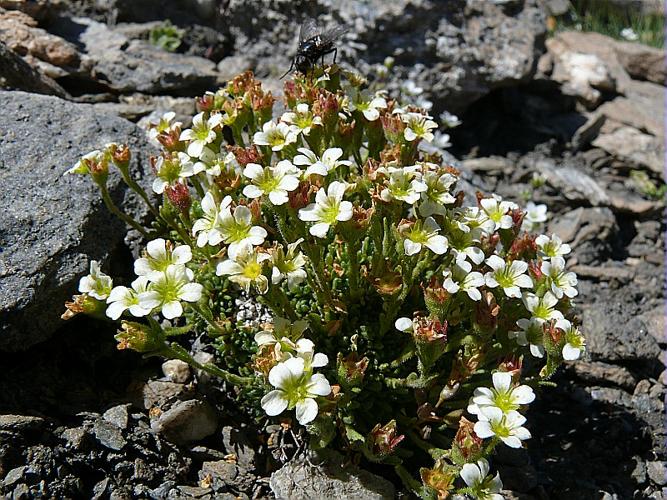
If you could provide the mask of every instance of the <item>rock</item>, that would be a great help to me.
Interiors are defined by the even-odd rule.
[[[625,69],[633,78],[641,80],[647,80],[661,85],[665,85],[667,76],[664,58],[664,50],[638,43],[616,41],[614,47],[619,61]]]
[[[211,485],[212,489],[216,492],[230,488],[243,492],[249,492],[252,486],[254,480],[253,476],[247,474],[246,470],[232,463],[222,460],[220,461],[208,461],[203,463],[199,475],[200,480]]]
[[[586,383],[591,385],[598,384],[605,384],[610,383],[618,386],[627,391],[632,391],[636,384],[636,379],[629,370],[621,366],[598,362],[588,362],[580,360],[569,365],[576,375]]]
[[[18,432],[39,430],[45,426],[45,420],[39,417],[16,415],[7,414],[9,415],[0,415],[0,430]]]
[[[191,374],[189,365],[181,360],[175,359],[165,361],[162,365],[162,370],[165,376],[173,382],[182,384],[188,381]]]
[[[200,440],[214,433],[217,427],[217,414],[208,402],[197,400],[179,401],[169,410],[161,414],[157,419],[153,420],[151,427],[153,431],[162,434],[171,441],[177,444],[184,444]]]
[[[9,49],[6,44],[0,41],[0,89],[6,89],[21,90],[41,94],[52,94],[61,97],[67,96],[67,92],[58,84],[50,78],[42,74],[39,70],[32,67],[19,56]]]
[[[561,88],[564,93],[581,98],[583,103],[589,107],[594,107],[599,103],[601,96],[600,91],[614,92],[623,94],[630,84],[631,79],[618,59],[615,49],[616,42],[611,38],[594,32],[564,31],[545,41],[548,52],[547,56],[552,62],[551,75],[552,79],[562,84]]]
[[[76,427],[74,428],[69,428],[64,430],[61,435],[61,438],[65,440],[69,446],[76,450],[79,450],[83,448],[88,437],[88,433],[84,427]]]
[[[587,350],[593,360],[612,362],[629,361],[655,362],[661,354],[661,350],[655,338],[648,333],[649,328],[643,317],[631,314],[625,303],[618,301],[599,300],[593,305],[582,305],[583,312],[582,316],[583,320],[582,331],[586,332]]]
[[[127,443],[118,427],[111,423],[103,419],[99,419],[94,423],[93,432],[98,441],[103,445],[113,450],[121,450]]]
[[[389,88],[398,88],[403,81],[410,79],[426,90],[420,97],[434,102],[436,106],[458,113],[493,89],[515,85],[530,78],[546,32],[546,13],[540,1],[532,0],[514,3],[510,9],[485,0],[452,3],[443,1],[415,2],[408,0],[389,2],[382,0],[340,2],[333,0],[323,0],[315,4],[302,0],[291,2],[274,2],[263,0],[256,2],[231,2],[225,12],[223,29],[233,45],[230,55],[242,58],[229,61],[231,67],[242,67],[255,61],[254,69],[257,75],[278,77],[289,67],[297,40],[295,27],[307,17],[313,17],[322,26],[329,27],[332,20],[349,28],[349,32],[340,40],[338,57],[340,61],[350,63],[365,74],[371,74],[371,64],[382,63],[389,55],[396,60],[390,75]]]
[[[604,265],[600,266],[580,265],[574,265],[569,269],[573,272],[580,278],[591,279],[606,281],[616,280],[626,284],[628,282],[635,277],[635,271],[634,269],[618,265]]]
[[[126,429],[128,425],[129,417],[129,404],[124,404],[122,405],[115,406],[105,411],[103,415],[103,418],[117,427],[121,429]]]
[[[191,388],[189,388],[182,384],[167,381],[155,380],[150,380],[142,386],[141,394],[144,409],[149,409],[156,407],[162,407],[166,403],[174,400],[180,397],[186,398],[191,396],[193,392]]]
[[[572,148],[576,151],[581,149],[590,144],[590,142],[596,138],[606,119],[606,116],[597,110],[589,115],[588,116],[586,121],[584,124],[577,128],[571,139]],[[604,103],[600,108],[604,107]]]
[[[588,264],[606,260],[607,255],[611,254],[612,244],[619,230],[616,220],[610,209],[601,207],[590,208],[580,207],[551,220],[548,225],[548,232],[557,234],[563,241],[571,245],[578,264]]]
[[[187,95],[196,95],[217,87],[218,79],[214,63],[204,58],[168,52],[160,49],[140,40],[128,40],[122,33],[115,31],[100,23],[82,18],[75,18],[74,22],[79,23],[84,30],[80,36],[81,42],[85,45],[87,54],[95,61],[92,71],[97,80],[106,84],[113,91],[122,93],[139,92],[151,94],[165,93]]]
[[[645,168],[661,176],[663,168],[664,147],[662,139],[640,132],[634,128],[623,126],[617,129],[613,132],[599,135],[592,143],[595,147],[602,148],[615,158],[626,163],[629,168]]]
[[[357,500],[368,500],[391,499],[395,497],[394,486],[385,479],[353,466],[343,467],[343,459],[338,453],[326,453],[324,462],[320,465],[315,465],[302,458],[293,460],[271,475],[269,486],[278,500],[306,500],[314,498],[353,498]]]
[[[667,344],[667,339],[665,327],[665,308],[663,304],[660,304],[653,309],[646,312],[641,315],[643,321],[647,328],[650,335],[660,344]]]
[[[546,182],[560,192],[566,199],[574,201],[585,202],[595,206],[608,205],[610,201],[604,189],[591,177],[579,169],[574,167],[567,166],[555,167],[553,161],[546,160],[536,162],[536,169],[546,180]]]
[[[175,120],[181,122],[186,126],[190,126],[193,114],[196,114],[195,99],[187,97],[153,96],[142,94],[120,95],[117,102],[105,102],[95,103],[94,107],[105,112],[111,112],[129,120],[134,122],[138,122],[138,126],[143,129],[146,129],[149,122],[158,123],[163,114],[168,111],[172,111],[176,113]]]
[[[629,83],[624,96],[620,96],[601,105],[597,111],[609,119],[658,137],[664,137],[664,111],[663,107],[665,90],[663,86],[648,82],[633,81]]]
[[[18,11],[0,11],[0,40],[7,44],[10,49],[22,56],[28,56],[60,68],[67,68],[71,71],[78,71],[83,60],[76,47],[62,38],[52,34],[41,28],[37,27],[37,22],[30,16]]]
[[[222,430],[222,435],[224,450],[229,454],[234,454],[237,463],[242,467],[248,470],[253,470],[255,466],[255,451],[252,447],[250,441],[244,432],[231,426],[224,426]]]
[[[92,106],[71,103],[52,97],[16,92],[0,92],[0,108],[4,111],[0,119],[0,179],[4,187],[0,195],[0,202],[6,211],[0,221],[0,230],[3,234],[3,252],[0,256],[0,350],[23,350],[48,337],[63,324],[60,318],[64,303],[76,291],[79,279],[88,272],[90,260],[105,261],[122,243],[126,231],[123,223],[115,218],[102,204],[97,187],[88,177],[63,175],[82,155],[113,141],[129,143],[133,156],[131,169],[140,183],[147,184],[144,168],[152,148],[148,145],[145,134],[133,124],[116,116],[94,113]],[[111,173],[107,186],[112,198],[136,219],[144,220],[149,212],[136,196],[130,194],[116,172]]]
[[[647,472],[650,479],[655,483],[661,486],[667,485],[667,462],[663,461],[648,461],[647,464]]]
[[[576,52],[563,52],[558,58],[552,76],[554,80],[563,84],[562,92],[567,95],[573,95],[579,97],[590,107],[594,107],[601,99],[601,91],[613,91],[615,87],[609,70],[602,59],[595,55]]]
[[[13,469],[8,472],[5,476],[3,480],[4,486],[11,486],[17,483],[24,478],[25,473],[28,468],[27,466],[21,466]]]

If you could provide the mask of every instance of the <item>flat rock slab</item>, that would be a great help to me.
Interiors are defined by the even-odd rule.
[[[64,302],[76,291],[79,278],[88,272],[90,258],[105,261],[122,242],[126,232],[124,225],[108,212],[91,180],[80,176],[62,176],[84,154],[109,142],[127,142],[133,150],[133,170],[140,179],[147,178],[140,165],[148,165],[147,158],[151,151],[144,132],[131,123],[114,115],[101,113],[89,105],[71,103],[54,97],[18,92],[0,91],[0,184],[0,202],[3,212],[0,222],[0,349],[12,351],[23,350],[47,338],[64,325],[60,317],[64,309]],[[128,192],[117,174],[113,172],[108,181],[108,188],[116,202],[140,219],[145,217],[146,209]]]
[[[335,453],[327,453],[325,462],[321,465],[315,465],[304,459],[297,459],[290,462],[277,471],[273,473],[270,479],[270,487],[278,500],[306,500],[318,498],[337,499],[372,500],[391,499],[395,498],[394,486],[387,480],[354,466],[343,467],[343,461],[341,456]]]

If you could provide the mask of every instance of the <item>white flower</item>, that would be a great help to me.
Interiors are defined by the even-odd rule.
[[[424,89],[420,87],[412,80],[406,80],[401,86],[401,91],[411,96],[417,96],[423,93]]]
[[[181,316],[183,312],[181,301],[193,303],[198,302],[201,297],[203,289],[202,285],[191,281],[191,274],[187,273],[185,267],[172,265],[167,268],[165,272],[154,278],[147,291],[139,294],[139,305],[145,309],[152,310],[159,307],[164,317],[168,319],[172,319]]]
[[[562,349],[562,355],[564,360],[572,361],[578,359],[585,350],[585,340],[578,328],[571,324],[571,322],[563,318],[559,319],[555,324],[556,328],[563,330],[565,337],[565,343]]]
[[[406,255],[414,255],[420,252],[423,246],[427,247],[433,252],[439,255],[444,254],[448,248],[448,242],[446,237],[438,234],[440,227],[432,217],[428,217],[424,220],[418,220],[404,232],[404,250]]]
[[[192,259],[192,255],[191,248],[187,245],[180,245],[174,248],[172,243],[160,238],[148,242],[147,246],[145,256],[134,261],[134,272],[139,276],[147,276],[150,281],[159,278],[172,265],[182,266]]]
[[[452,204],[456,201],[454,197],[450,192],[451,187],[457,182],[456,177],[448,173],[442,173],[430,171],[424,174],[422,179],[427,187],[426,191],[422,192],[421,197],[422,202],[419,207],[419,211],[422,216],[429,216],[434,214],[445,215],[447,211],[444,205]]]
[[[537,318],[522,318],[517,321],[517,326],[522,330],[508,332],[508,337],[511,339],[516,339],[517,343],[522,346],[529,345],[530,352],[534,357],[541,358],[544,356],[545,352],[543,345],[543,330],[544,320]]]
[[[374,121],[378,119],[380,115],[380,109],[384,109],[387,107],[387,103],[382,92],[377,92],[374,97],[370,98],[366,92],[360,92],[356,91],[354,94],[349,106],[350,111],[360,110],[367,121]]]
[[[447,111],[443,111],[439,116],[440,120],[445,127],[449,128],[453,128],[459,126],[462,122],[457,116]]]
[[[293,191],[298,188],[301,171],[288,160],[282,160],[274,167],[266,167],[253,163],[248,163],[242,173],[251,180],[252,184],[246,185],[243,190],[243,194],[249,198],[258,198],[264,195],[267,195],[271,203],[277,206],[282,205],[288,202],[288,192]]]
[[[269,382],[276,388],[264,396],[261,401],[261,405],[268,416],[277,416],[287,409],[296,408],[296,417],[301,425],[305,425],[317,418],[318,406],[315,397],[329,395],[331,391],[331,385],[322,374],[311,374],[306,371],[304,358],[296,357],[287,360],[274,366],[269,373]]]
[[[452,144],[450,140],[451,138],[449,134],[443,133],[436,131],[433,138],[432,145],[436,148],[443,150],[451,146]]]
[[[228,250],[228,254],[231,259],[234,259],[240,247],[249,244],[255,246],[262,245],[267,235],[267,231],[261,227],[252,225],[252,212],[245,206],[239,205],[234,210],[233,215],[229,208],[227,208],[219,214],[219,230],[225,243],[229,245]]]
[[[313,368],[317,368],[325,366],[328,364],[328,358],[326,354],[320,353],[315,353],[314,348],[314,344],[310,339],[303,338],[296,341],[296,350],[297,356],[303,359],[305,363],[305,370],[309,371]]]
[[[478,416],[479,420],[474,426],[474,430],[478,437],[483,439],[496,436],[506,445],[513,448],[521,448],[521,441],[531,438],[530,432],[522,425],[527,421],[524,417],[516,411],[511,411],[507,413],[503,413],[499,408],[492,406],[481,409]]]
[[[261,132],[256,132],[253,137],[254,144],[264,146],[270,146],[273,151],[281,151],[285,146],[296,142],[297,138],[296,128],[285,123],[281,122],[277,124],[271,120],[263,124],[263,128]]]
[[[348,160],[339,160],[343,154],[342,148],[328,148],[322,155],[321,159],[316,156],[315,153],[306,148],[299,148],[298,150],[301,154],[296,156],[293,161],[295,165],[307,167],[302,177],[307,178],[313,174],[324,176],[341,165],[349,166],[353,163]]]
[[[108,307],[105,314],[111,319],[116,320],[121,316],[123,312],[129,309],[130,314],[136,317],[143,317],[150,313],[150,309],[143,308],[139,303],[139,294],[147,291],[149,280],[144,276],[140,276],[132,282],[131,289],[124,286],[118,286],[113,288],[107,299]]]
[[[312,112],[310,112],[309,107],[307,103],[299,103],[296,107],[296,112],[287,112],[282,115],[281,121],[293,126],[295,131],[298,133],[302,133],[304,136],[308,136],[313,126],[322,126],[322,119],[318,116],[313,116]]]
[[[432,142],[434,138],[434,134],[430,131],[437,129],[437,124],[432,120],[430,116],[412,112],[409,112],[401,115],[401,119],[406,125],[404,132],[404,137],[406,141],[411,142],[419,138],[423,139],[428,142]]]
[[[155,167],[155,173],[156,177],[153,181],[152,186],[152,190],[157,194],[162,194],[165,188],[196,174],[192,161],[189,155],[179,151],[177,154],[168,156],[160,156],[157,161]]]
[[[113,286],[113,280],[108,276],[100,271],[99,263],[94,260],[90,262],[90,274],[81,278],[78,287],[79,292],[87,294],[99,300],[105,300],[109,295]]]
[[[490,288],[501,287],[507,297],[521,298],[521,293],[520,288],[530,288],[534,285],[531,279],[526,273],[528,267],[528,263],[518,260],[513,261],[508,267],[504,259],[496,255],[492,255],[485,261],[493,270],[485,274],[485,279],[486,285]]]
[[[493,388],[483,387],[476,388],[468,408],[469,413],[477,415],[487,407],[496,407],[506,414],[534,401],[535,395],[531,387],[526,385],[512,386],[512,375],[507,372],[496,372],[492,374]]]
[[[202,153],[205,146],[215,141],[217,137],[216,133],[213,129],[219,126],[222,121],[222,115],[217,113],[211,115],[206,121],[202,111],[193,118],[192,128],[184,130],[179,137],[179,141],[190,141],[187,148],[187,153],[192,157],[198,158]]]
[[[418,166],[406,167],[401,168],[389,167],[385,169],[381,167],[378,171],[387,173],[389,178],[387,187],[381,191],[380,196],[384,202],[389,202],[395,199],[400,200],[412,205],[416,203],[420,198],[421,194],[428,190],[428,186],[423,181],[420,174],[417,170]]]
[[[557,320],[563,318],[562,313],[555,308],[558,300],[554,294],[548,291],[541,298],[532,293],[525,293],[522,299],[525,307],[532,315],[532,317],[544,322],[549,321],[553,319]]]
[[[550,285],[552,293],[560,300],[564,295],[570,298],[575,297],[578,293],[576,286],[578,281],[575,273],[565,271],[565,260],[561,257],[553,257],[548,261],[542,262],[541,269],[542,273],[547,277],[547,281]]]
[[[242,170],[236,159],[235,155],[231,152],[224,152],[217,154],[207,147],[205,147],[202,152],[199,158],[199,161],[195,163],[193,170],[197,173],[205,171],[208,176],[216,177],[224,173],[240,174]]]
[[[79,174],[85,175],[91,173],[88,165],[90,163],[97,164],[101,164],[105,161],[103,152],[99,150],[95,150],[86,154],[77,161],[75,165],[66,171],[64,175],[68,175]]]
[[[571,251],[570,245],[562,243],[562,240],[557,235],[553,234],[550,239],[547,235],[541,235],[536,238],[535,242],[538,247],[538,255],[542,258],[558,257],[569,254]]]
[[[487,216],[486,212],[478,207],[474,207],[470,206],[459,210],[462,216],[463,221],[456,221],[458,228],[465,232],[471,232],[476,231],[477,233],[488,234],[493,233],[496,229],[496,223]]]
[[[179,122],[175,122],[172,126],[171,122],[175,118],[176,114],[170,111],[163,114],[157,123],[150,123],[149,128],[148,135],[150,139],[158,144],[157,139],[160,133],[165,132],[169,130],[173,127],[179,126],[183,125]]]
[[[477,235],[481,231],[477,229],[472,230],[464,224],[460,223],[455,227],[448,231],[448,238],[450,246],[450,250],[455,257],[457,263],[465,262],[467,258],[476,265],[481,264],[484,260],[485,256],[483,251],[475,244],[478,243]],[[466,227],[467,231],[462,230],[461,227]]]
[[[395,322],[395,328],[400,331],[408,333],[412,333],[415,328],[415,324],[413,320],[409,318],[405,317],[400,317]]]
[[[532,202],[528,202],[524,212],[524,217],[522,225],[522,230],[527,231],[531,231],[547,220],[547,206],[544,204],[536,205]]]
[[[639,40],[639,36],[631,27],[627,27],[623,29],[622,29],[620,33],[621,37],[629,41],[635,41]]]
[[[304,268],[306,261],[302,253],[297,251],[297,247],[304,240],[301,238],[295,242],[287,245],[287,252],[285,253],[282,246],[278,246],[272,253],[272,262],[273,266],[272,273],[272,284],[280,284],[287,277],[288,288],[292,291],[296,290],[299,285],[306,280],[307,276],[306,272]]]
[[[237,251],[234,259],[228,259],[219,263],[216,268],[216,275],[221,276],[229,276],[229,280],[244,288],[247,294],[250,292],[250,287],[254,285],[260,294],[266,293],[268,289],[268,279],[263,274],[263,263],[271,258],[269,254],[255,252],[251,245],[243,245]]]
[[[507,214],[512,210],[518,208],[516,204],[506,201],[502,201],[496,198],[486,198],[479,201],[482,209],[489,219],[494,222],[494,227],[493,231],[500,229],[510,229],[513,225],[513,221],[511,215]]]
[[[487,460],[481,458],[476,464],[468,463],[464,464],[461,470],[460,475],[472,492],[475,499],[482,500],[503,500],[504,498],[500,493],[503,487],[502,482],[498,473],[493,477],[488,476],[490,468]]]
[[[452,269],[446,269],[443,272],[444,279],[443,287],[451,294],[455,294],[461,291],[466,292],[471,300],[478,301],[481,299],[481,294],[478,289],[486,283],[482,274],[478,272],[471,272],[472,266],[468,261],[457,261]]]
[[[286,338],[290,340],[296,340],[300,338],[303,333],[308,327],[308,322],[304,320],[298,320],[293,323],[288,319],[280,317],[275,317],[273,320],[273,330],[271,331],[265,330],[256,334],[254,338],[256,343],[260,346],[274,344],[278,342],[277,338]]]
[[[223,236],[220,231],[219,222],[219,214],[227,209],[231,203],[231,196],[226,196],[218,207],[211,192],[207,192],[201,202],[201,207],[204,213],[203,217],[195,221],[192,230],[192,234],[197,237],[197,246],[201,248],[208,244],[214,246],[222,242]]]
[[[325,238],[330,227],[338,221],[347,221],[351,219],[353,214],[352,202],[342,200],[347,187],[346,183],[335,181],[328,186],[326,192],[323,186],[317,192],[315,202],[310,204],[306,207],[299,210],[298,216],[300,220],[308,222],[317,222],[309,230],[310,234],[319,238]]]

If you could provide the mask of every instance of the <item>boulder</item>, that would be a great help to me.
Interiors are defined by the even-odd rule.
[[[664,51],[660,49],[637,43],[616,41],[615,44],[615,49],[619,62],[632,77],[641,80],[647,80],[664,86],[666,82],[666,72]]]
[[[603,149],[612,156],[621,161],[626,163],[628,167],[635,168],[645,168],[659,175],[663,175],[664,161],[664,145],[662,139],[640,132],[634,128],[626,126],[621,126],[612,132],[599,135],[592,143],[593,146]]]
[[[49,77],[42,74],[40,70],[34,68],[18,55],[8,48],[4,42],[0,41],[0,89],[22,90],[42,94],[51,94],[62,97],[66,97],[67,93],[62,87]]]
[[[63,175],[81,156],[112,141],[127,142],[133,150],[133,170],[142,183],[148,181],[143,165],[147,168],[147,158],[152,151],[144,132],[131,123],[116,116],[94,112],[92,106],[68,102],[55,97],[18,92],[0,91],[0,181],[3,186],[0,196],[4,216],[0,217],[1,250],[0,255],[0,350],[22,350],[51,336],[63,323],[60,318],[65,302],[76,292],[78,281],[88,270],[90,260],[94,259],[105,263],[123,242],[127,229],[103,205],[96,186],[87,177]],[[117,173],[113,172],[108,181],[109,191],[116,202],[137,218],[144,219],[148,211],[134,195],[128,192]]]
[[[304,500],[316,498],[371,500],[391,499],[395,498],[394,486],[387,480],[351,465],[344,466],[344,460],[342,456],[334,452],[328,452],[321,457],[325,460],[319,465],[303,458],[294,459],[272,474],[269,484],[272,491],[278,500]]]
[[[94,62],[92,73],[94,78],[116,92],[125,93],[139,92],[149,94],[199,95],[218,86],[218,76],[213,62],[204,58],[173,53],[157,48],[142,40],[130,39],[118,30],[114,30],[101,23],[84,18],[76,18],[71,21],[79,26],[82,31],[79,36],[79,40],[85,47],[86,53]]]

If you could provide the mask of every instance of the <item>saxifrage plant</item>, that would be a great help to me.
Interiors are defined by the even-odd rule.
[[[556,237],[523,232],[525,213],[515,203],[480,193],[469,207],[456,187],[459,172],[424,144],[433,140],[438,126],[424,109],[400,104],[382,92],[369,93],[361,76],[330,66],[287,80],[284,89],[284,112],[276,114],[276,99],[248,72],[233,79],[225,88],[197,99],[198,113],[187,130],[168,113],[149,133],[164,148],[150,163],[155,174],[152,189],[161,199],[157,205],[130,175],[128,147],[113,144],[84,156],[68,173],[86,174],[99,186],[106,205],[147,238],[146,251],[134,264],[135,280],[128,286],[115,286],[94,261],[65,317],[81,312],[121,320],[117,347],[184,361],[225,381],[254,419],[294,417],[293,425],[305,426],[313,449],[329,447],[394,467],[408,489],[425,498],[444,498],[457,491],[478,498],[500,498],[500,476],[490,475],[488,460],[497,446],[521,447],[530,436],[523,411],[563,360],[578,359],[585,346],[571,312],[577,281],[564,262],[570,248]],[[145,229],[114,205],[106,189],[107,175],[115,167],[156,216],[152,229]],[[204,333],[218,352],[214,363],[201,364],[183,347],[183,338]],[[242,296],[271,309],[271,321],[249,321],[234,314],[235,302]],[[545,219],[543,207],[530,206],[530,225]]]

